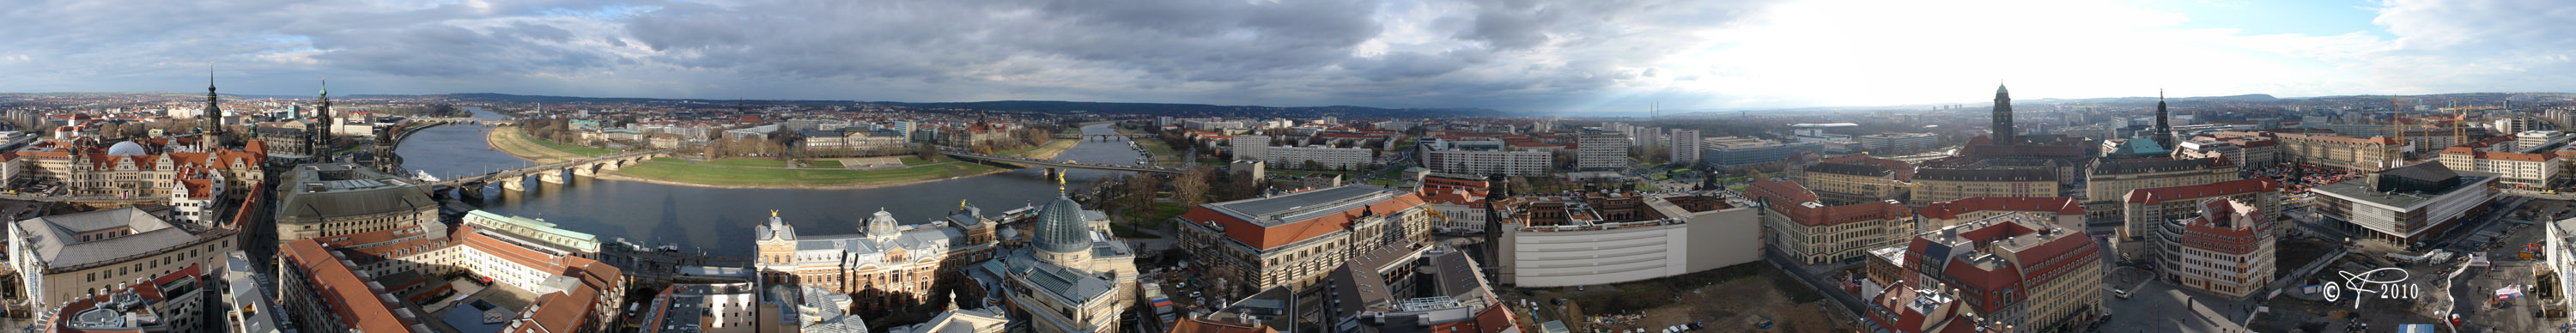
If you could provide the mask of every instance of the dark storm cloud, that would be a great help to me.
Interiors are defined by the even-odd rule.
[[[1295,0],[943,1],[938,0],[560,1],[167,1],[50,1],[0,11],[0,19],[14,23],[0,30],[0,68],[43,81],[85,81],[120,91],[97,77],[129,77],[162,83],[213,60],[230,77],[284,76],[296,92],[313,76],[370,78],[397,93],[472,91],[666,97],[736,97],[899,100],[1058,99],[1291,105],[1473,106],[1542,109],[1613,90],[1692,40],[1683,32],[1720,25],[1768,2],[1634,1]],[[6,87],[18,90],[80,89],[22,83]],[[47,66],[11,65],[12,58]]]

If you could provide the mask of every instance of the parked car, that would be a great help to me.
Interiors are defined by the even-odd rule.
[[[2113,289],[2112,291],[2115,296],[2120,299],[2127,299],[2131,298],[2131,293],[2128,291],[2120,289]]]

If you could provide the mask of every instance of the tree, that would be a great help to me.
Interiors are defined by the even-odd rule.
[[[915,144],[913,147],[913,153],[921,159],[925,161],[933,161],[940,155],[938,149],[932,145],[928,144]]]
[[[1144,208],[1151,207],[1155,196],[1161,186],[1161,180],[1157,177],[1146,175],[1137,175],[1127,178],[1127,197],[1130,201],[1130,207]]]
[[[1323,170],[1324,166],[1318,161],[1314,160],[1305,160],[1302,164],[1302,169],[1309,170]]]
[[[1206,202],[1205,196],[1210,186],[1209,182],[1213,172],[1212,168],[1206,167],[1193,167],[1185,169],[1173,180],[1172,184],[1175,201],[1185,207],[1196,206]]]

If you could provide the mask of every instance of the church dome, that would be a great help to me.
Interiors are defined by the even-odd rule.
[[[1059,253],[1071,253],[1081,251],[1087,251],[1090,246],[1089,227],[1083,217],[1080,205],[1067,197],[1060,196],[1042,207],[1037,217],[1039,223],[1034,226],[1033,240],[1038,250]]]
[[[130,141],[125,141],[112,145],[106,152],[112,156],[132,156],[149,155],[148,151],[143,145]]]

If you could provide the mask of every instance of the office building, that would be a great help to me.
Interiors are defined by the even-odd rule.
[[[1548,151],[1515,150],[1502,140],[1451,140],[1427,139],[1420,157],[1423,166],[1437,172],[1443,173],[1469,175],[1498,175],[1530,177],[1547,175],[1552,169],[1553,155]]]
[[[1885,152],[1889,153],[1922,151],[1940,147],[1938,134],[1928,133],[1885,133],[1857,136],[1856,140],[1864,151],[1873,152]]]
[[[1701,156],[1701,164],[1723,168],[1749,166],[1772,163],[1780,163],[1800,153],[1814,153],[1826,151],[1825,144],[1815,142],[1785,143],[1777,141],[1745,137],[1718,137],[1704,139]]]
[[[2338,227],[2359,237],[2379,239],[2401,244],[2410,244],[2443,234],[2459,223],[2486,211],[2496,198],[2496,191],[2491,185],[2497,177],[2460,174],[2438,163],[2419,163],[2374,174],[2360,181],[2348,181],[2320,186],[2314,189],[2321,204],[2319,211],[2336,222]]]

